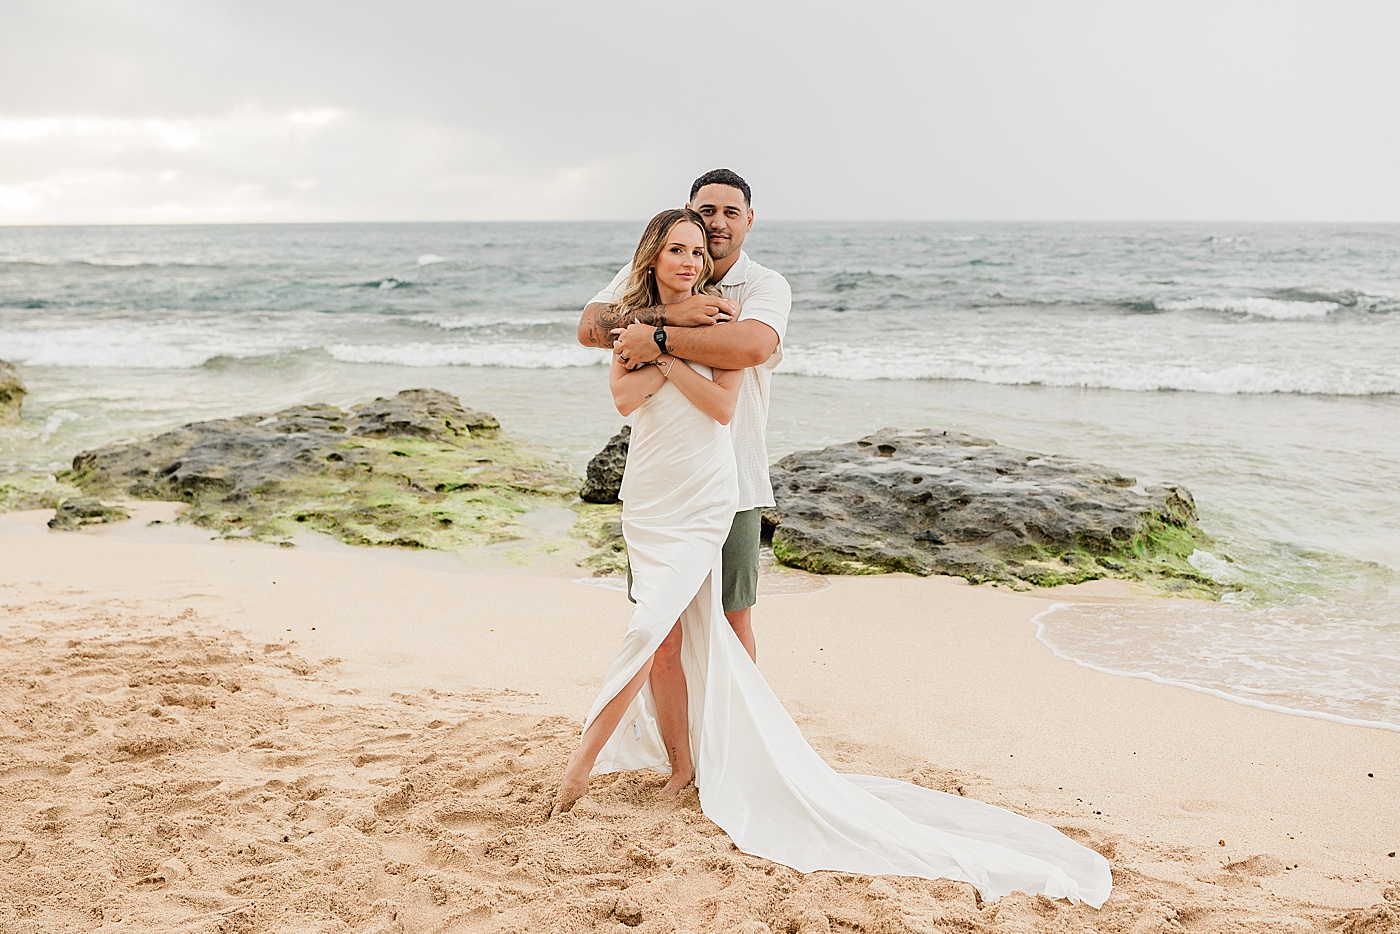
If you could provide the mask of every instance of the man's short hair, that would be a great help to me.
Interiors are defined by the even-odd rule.
[[[690,192],[690,200],[693,201],[698,191],[704,186],[714,184],[726,185],[737,189],[743,194],[746,206],[751,206],[751,192],[748,183],[736,173],[727,168],[720,168],[709,171],[702,175],[693,182]]]

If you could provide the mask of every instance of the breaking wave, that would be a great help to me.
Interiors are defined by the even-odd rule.
[[[550,345],[521,341],[498,341],[473,345],[456,345],[432,343],[417,343],[393,345],[361,344],[336,344],[325,348],[331,357],[343,362],[385,364],[414,367],[474,366],[479,367],[504,367],[528,369],[557,369],[600,365],[607,362],[606,353],[576,345]]]
[[[1359,396],[1400,394],[1400,370],[1379,371],[1349,370],[1326,366],[1296,367],[1241,364],[1219,367],[1131,359],[1115,360],[1067,359],[1047,354],[1035,357],[1025,354],[981,358],[947,359],[916,351],[868,351],[859,348],[831,349],[791,348],[785,353],[781,373],[851,380],[961,380],[1004,385],[1038,385],[1051,387],[1105,389],[1137,392],[1180,391],[1220,394],[1285,394]]]
[[[262,356],[288,349],[283,342],[269,336],[242,336],[215,342],[191,327],[173,327],[166,329],[107,326],[92,326],[45,331],[0,332],[0,347],[11,362],[30,366],[149,369],[187,369],[199,367],[216,358],[244,358]]]
[[[518,316],[504,318],[498,313],[483,312],[476,314],[449,316],[424,314],[406,316],[403,320],[446,331],[462,331],[527,326],[576,325],[578,320],[577,313]]]
[[[1346,289],[1331,291],[1292,288],[1276,290],[1265,296],[1200,296],[1182,299],[1156,299],[1150,302],[1124,302],[1123,306],[1138,310],[1154,310],[1167,312],[1188,311],[1213,311],[1231,315],[1284,321],[1320,319],[1344,310],[1366,313],[1384,313],[1400,310],[1400,302],[1393,293]]]
[[[1186,311],[1203,310],[1277,320],[1299,320],[1325,317],[1341,308],[1340,304],[1328,301],[1293,301],[1256,297],[1233,298],[1229,297],[1204,297],[1181,300],[1170,300],[1153,302],[1160,311]]]

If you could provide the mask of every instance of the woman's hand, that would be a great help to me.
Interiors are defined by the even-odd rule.
[[[694,294],[677,303],[665,305],[664,320],[668,326],[683,327],[701,327],[725,322],[738,315],[738,306],[733,302],[725,298],[703,294]]]
[[[656,328],[652,325],[636,323],[623,328],[613,329],[612,334],[614,338],[614,351],[624,366],[633,369],[654,362],[660,355],[660,350],[655,341],[654,335]]]

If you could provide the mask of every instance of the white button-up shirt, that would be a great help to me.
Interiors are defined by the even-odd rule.
[[[768,469],[766,430],[769,410],[771,375],[782,360],[784,337],[791,306],[791,288],[783,276],[753,261],[742,249],[738,260],[718,284],[722,295],[740,306],[739,320],[756,320],[768,325],[777,333],[780,342],[766,363],[745,370],[731,427],[738,471],[739,499],[738,512],[775,504]],[[592,298],[591,302],[612,304],[620,300],[631,269],[630,263],[618,272],[609,286]]]

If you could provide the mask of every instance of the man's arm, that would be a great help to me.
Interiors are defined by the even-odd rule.
[[[615,305],[599,302],[592,302],[585,307],[578,326],[578,341],[585,346],[607,349],[612,348],[615,340],[612,330],[636,323],[640,323],[654,327],[661,310],[660,306],[642,308],[630,313],[617,312]]]
[[[739,369],[766,364],[779,347],[791,305],[791,289],[782,277],[765,271],[764,277],[745,292],[739,319],[718,327],[689,327],[689,322],[674,320],[669,313],[666,318],[667,348],[673,355],[698,363],[721,369]],[[644,325],[632,324],[623,327],[614,344],[627,359],[627,365],[634,366],[654,361],[659,354],[653,338],[654,329]]]
[[[720,327],[706,328],[667,328],[667,348],[674,356],[718,369],[732,370],[761,365],[766,362],[777,348],[779,341],[777,333],[771,326],[757,320],[739,320]]]
[[[729,321],[737,309],[731,302],[721,297],[699,294],[672,305],[649,306],[630,313],[619,313],[613,305],[596,301],[587,305],[581,317],[578,329],[578,340],[582,345],[600,348],[613,348],[615,340],[614,330],[636,324],[654,327],[664,319],[668,326],[689,327],[701,327]]]
[[[766,363],[778,346],[778,334],[769,324],[755,320],[741,320],[716,327],[666,327],[667,349],[672,355],[719,369],[741,369]],[[647,324],[631,324],[620,329],[615,339],[615,346],[631,367],[651,362],[661,354],[654,338],[655,327]]]

